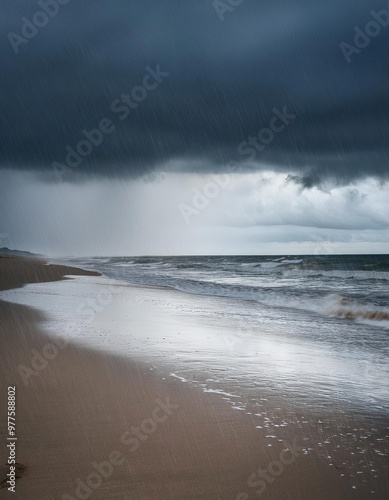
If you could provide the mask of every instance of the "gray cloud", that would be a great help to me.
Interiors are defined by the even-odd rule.
[[[103,117],[111,118],[117,127],[80,165],[72,179],[95,174],[105,177],[141,175],[169,162],[177,169],[191,171],[223,171],[230,159],[239,162],[247,170],[260,169],[262,164],[298,175],[303,186],[310,187],[330,177],[341,183],[371,175],[386,178],[388,172],[389,98],[388,32],[384,31],[348,65],[339,47],[341,41],[352,43],[355,25],[364,27],[371,18],[369,11],[387,8],[387,2],[371,0],[368,6],[361,0],[296,1],[278,0],[246,0],[221,23],[210,0],[187,2],[181,0],[71,1],[15,55],[7,36],[9,32],[21,33],[22,15],[30,19],[39,7],[37,2],[3,0],[0,27],[0,48],[2,55],[0,143],[0,166],[50,172],[52,161],[64,162],[67,144],[73,147],[83,138],[81,130],[96,128]],[[285,106],[297,115],[296,120],[250,163],[238,151],[239,144],[268,124],[275,109]],[[147,65],[157,66],[171,75],[121,122],[110,108],[111,102],[141,83]]]

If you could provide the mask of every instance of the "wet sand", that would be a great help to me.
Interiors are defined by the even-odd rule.
[[[42,327],[43,313],[29,307],[0,301],[1,348],[1,447],[2,465],[7,461],[6,414],[7,386],[16,386],[16,458],[25,468],[22,477],[16,480],[16,494],[0,488],[0,495],[5,498],[41,500],[85,498],[100,499],[228,499],[247,500],[253,498],[284,499],[326,499],[369,498],[364,491],[353,491],[336,468],[330,468],[325,458],[302,452],[299,437],[292,434],[287,438],[288,444],[278,443],[269,448],[256,428],[252,416],[235,410],[218,395],[208,394],[172,379],[164,380],[144,364],[102,352],[97,352],[50,336]],[[63,275],[89,273],[62,266],[48,266],[37,260],[0,258],[0,289],[13,288],[27,283],[62,279]]]

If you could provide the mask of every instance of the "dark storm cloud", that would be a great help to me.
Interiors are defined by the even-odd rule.
[[[75,147],[82,138],[81,130],[95,128],[104,116],[112,119],[116,128],[78,167],[79,174],[94,172],[103,176],[138,175],[170,160],[184,160],[174,164],[182,170],[222,169],[229,160],[245,162],[248,158],[238,153],[238,145],[270,123],[274,108],[282,110],[285,105],[297,118],[257,156],[251,168],[259,168],[258,163],[267,163],[278,169],[299,172],[298,182],[309,188],[325,177],[334,177],[341,182],[365,175],[387,176],[389,127],[388,112],[388,45],[389,26],[348,63],[339,46],[342,41],[352,43],[356,24],[362,28],[372,19],[369,11],[387,8],[389,4],[380,0],[361,1],[353,0],[268,0],[245,0],[221,22],[210,0],[192,2],[180,0],[82,1],[70,0],[67,5],[61,5],[58,14],[15,54],[7,35],[11,32],[21,35],[22,17],[30,19],[40,7],[36,1],[2,0],[0,49],[2,56],[0,139],[1,167],[50,170],[53,161],[64,162],[67,145]],[[157,64],[170,75],[122,122],[109,108],[112,102],[142,82],[147,66],[155,68]]]

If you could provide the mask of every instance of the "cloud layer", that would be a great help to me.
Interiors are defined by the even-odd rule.
[[[41,182],[31,173],[1,171],[0,185],[4,186],[4,194],[0,199],[0,211],[2,218],[0,228],[0,246],[20,248],[51,255],[110,255],[229,254],[281,254],[386,253],[389,243],[389,183],[380,184],[372,179],[361,180],[344,187],[328,186],[323,191],[316,188],[306,189],[290,180],[288,175],[269,171],[252,174],[217,175],[211,174],[200,175],[170,173],[156,180],[146,182],[142,179],[112,180],[96,179],[87,183],[62,183],[52,184]],[[185,218],[182,211],[183,205],[196,208],[195,213]],[[219,190],[210,187],[220,185]]]
[[[339,46],[341,42],[353,43],[355,26],[365,27],[372,18],[369,11],[387,9],[387,2],[370,0],[368,7],[363,0],[295,0],[245,0],[221,21],[210,0],[192,2],[152,0],[115,1],[91,0],[80,2],[71,0],[15,54],[7,35],[11,32],[21,34],[23,16],[30,20],[39,8],[38,2],[3,0],[2,5],[0,48],[2,56],[0,143],[0,167],[52,172],[53,161],[65,162],[66,146],[74,148],[84,137],[81,131],[95,129],[104,117],[111,119],[116,128],[78,166],[71,180],[95,174],[102,177],[137,176],[155,169],[169,168],[190,172],[224,172],[230,159],[239,163],[245,171],[260,170],[270,165],[274,171],[293,173],[303,186],[314,186],[330,178],[342,185],[367,176],[387,177],[389,133],[388,104],[389,91],[388,26],[348,63]],[[110,105],[143,81],[146,66],[158,66],[170,75],[121,121]],[[239,145],[269,125],[275,108],[282,110],[286,106],[297,118],[250,161],[238,152]]]

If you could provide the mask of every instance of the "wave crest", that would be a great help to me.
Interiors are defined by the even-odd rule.
[[[374,309],[364,306],[350,304],[349,299],[340,295],[333,294],[328,297],[325,312],[327,315],[349,319],[362,319],[376,321],[389,321],[389,311],[381,308]]]

